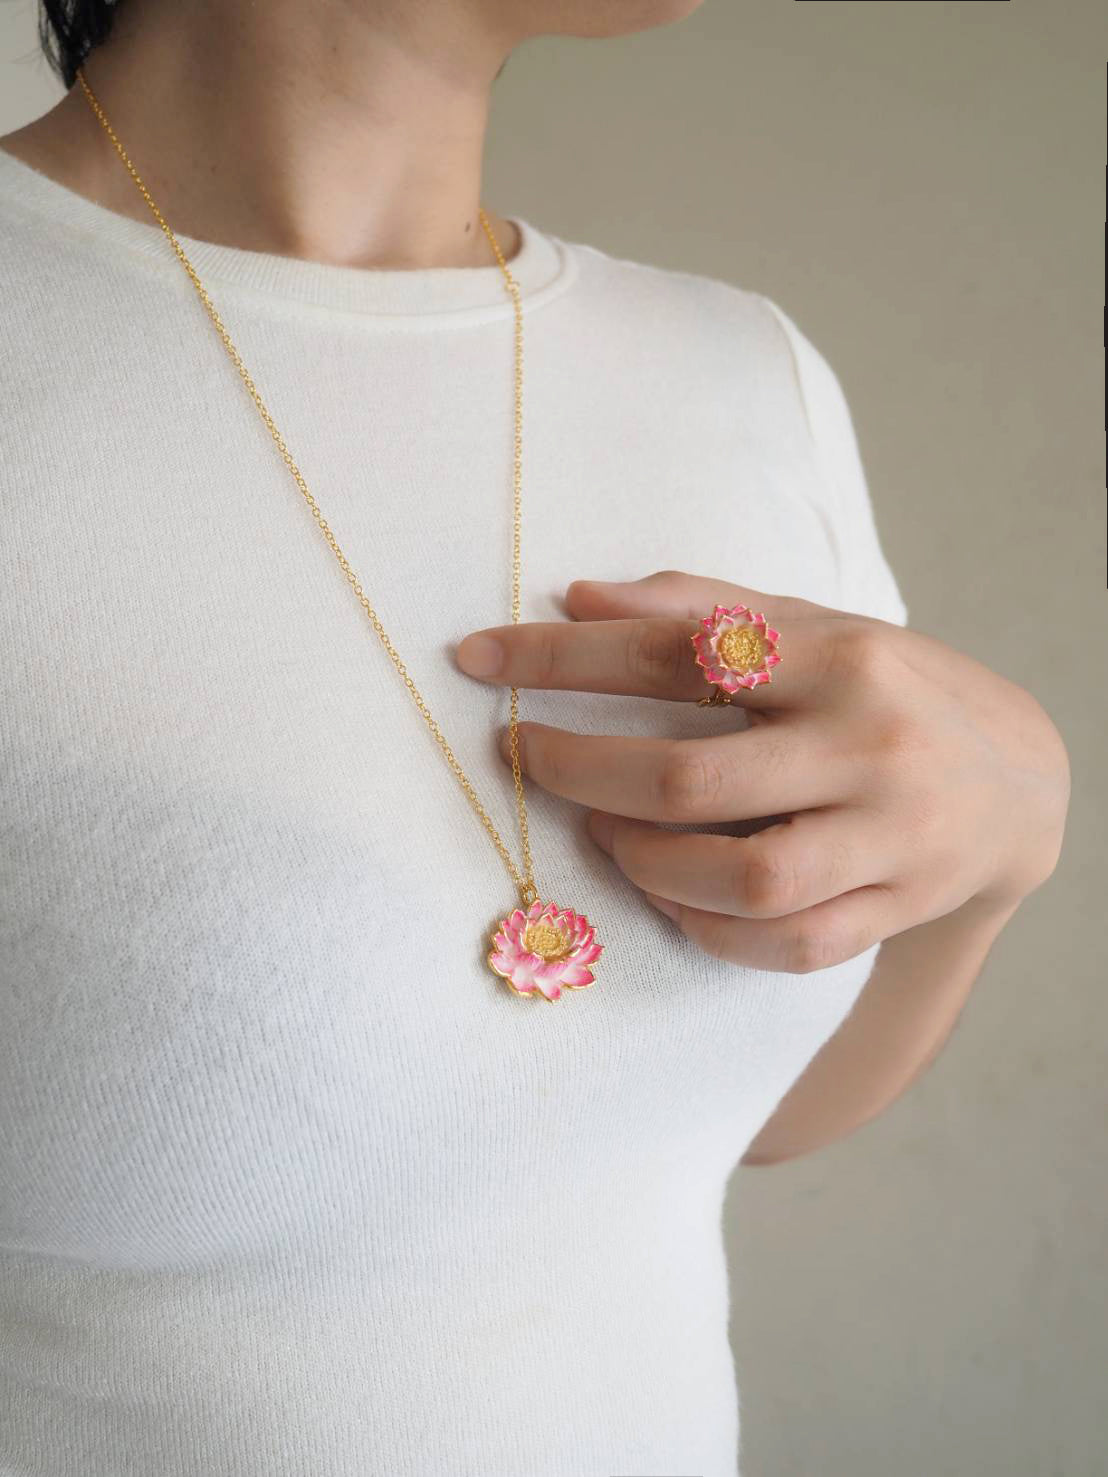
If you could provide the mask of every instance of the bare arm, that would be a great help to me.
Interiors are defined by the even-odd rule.
[[[993,943],[1017,906],[1002,909],[972,900],[956,911],[898,934],[882,943],[872,974],[848,1017],[812,1060],[755,1137],[740,1162],[745,1165],[769,1165],[813,1151],[848,1134],[883,1111],[933,1062],[950,1034]]]

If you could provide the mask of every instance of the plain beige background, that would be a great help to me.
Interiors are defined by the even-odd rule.
[[[494,209],[622,256],[727,279],[773,296],[833,363],[851,402],[882,536],[917,627],[966,650],[1034,691],[1069,744],[1074,796],[1063,859],[1053,879],[1026,901],[996,945],[957,1028],[936,1064],[881,1118],[823,1152],[782,1165],[736,1171],[728,1203],[736,1353],[743,1396],[744,1477],[1087,1477],[1108,1472],[1108,1247],[1105,1182],[1108,1014],[1105,1003],[1106,643],[1102,321],[1106,9],[1096,0],[710,0],[680,24],[605,42],[543,38],[516,52],[496,86],[483,199]],[[0,3],[0,133],[45,112],[62,90],[38,56],[32,0]]]

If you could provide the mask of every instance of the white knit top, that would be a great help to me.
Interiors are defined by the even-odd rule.
[[[588,914],[605,946],[595,984],[552,1003],[516,997],[485,963],[491,928],[517,900],[510,878],[369,624],[159,226],[113,213],[0,150],[0,1347],[0,1475],[16,1477],[734,1477],[740,1438],[720,1211],[726,1182],[745,1147],[860,992],[876,951],[816,975],[771,974],[706,958],[650,906],[584,833],[582,807],[527,785],[540,894]],[[726,282],[616,258],[515,217],[524,319],[523,620],[559,619],[566,584],[677,568],[903,622],[906,613],[879,544],[846,402],[829,364],[773,302]],[[513,854],[520,854],[510,772],[495,750],[509,693],[461,674],[451,652],[465,632],[510,621],[513,311],[499,267],[363,271],[181,239],[339,543]],[[523,690],[520,715],[582,731],[690,736],[742,723],[742,712],[635,698]]]

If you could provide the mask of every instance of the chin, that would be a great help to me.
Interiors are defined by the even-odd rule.
[[[685,18],[699,8],[705,0],[526,0],[537,28],[545,33],[584,37],[610,37],[629,34],[670,24]]]

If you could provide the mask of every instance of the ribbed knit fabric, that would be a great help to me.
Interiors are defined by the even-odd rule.
[[[10,1477],[734,1477],[740,1440],[720,1211],[726,1182],[744,1148],[858,996],[876,953],[799,977],[725,965],[690,945],[586,837],[580,807],[527,786],[541,895],[587,912],[605,946],[594,985],[552,1004],[515,997],[484,963],[491,929],[516,898],[508,875],[370,626],[159,226],[112,213],[0,150],[3,429],[0,470],[0,1474]],[[847,406],[830,366],[780,309],[753,290],[611,256],[516,218],[524,245],[512,264],[525,308],[523,619],[560,619],[566,584],[678,568],[903,622],[906,611],[881,550]],[[463,676],[451,650],[465,632],[510,620],[513,317],[500,267],[362,271],[181,239],[357,576],[515,856],[519,852],[510,771],[495,751],[509,693]],[[692,736],[743,725],[736,711],[593,694],[522,691],[520,715],[583,731]]]

